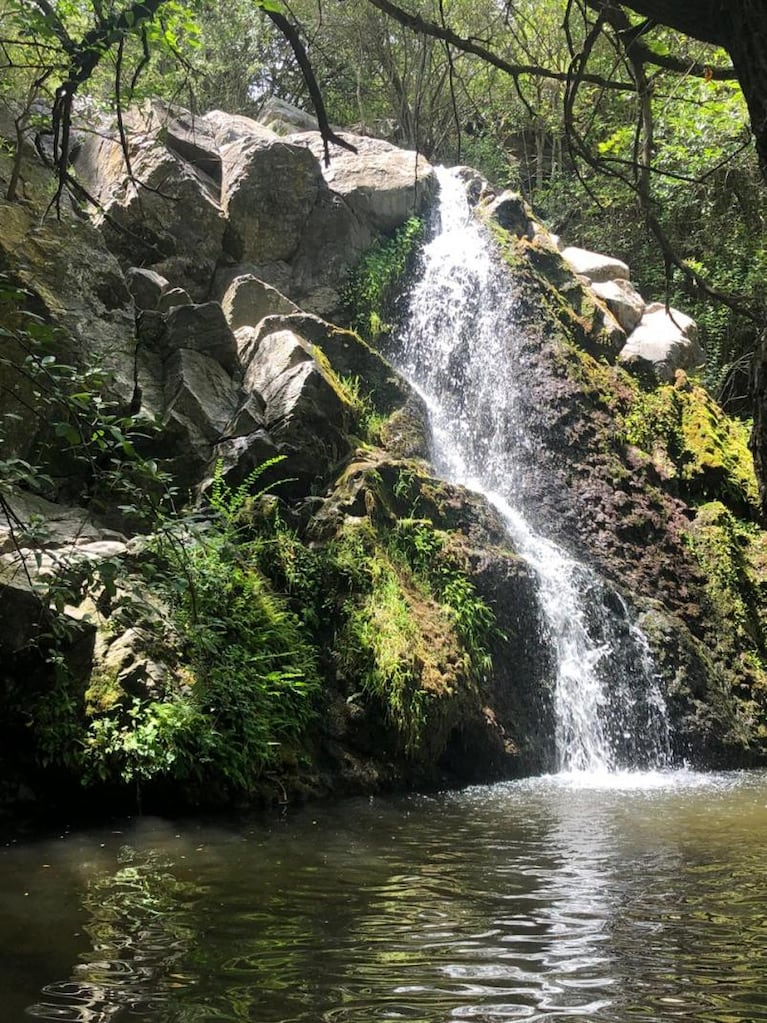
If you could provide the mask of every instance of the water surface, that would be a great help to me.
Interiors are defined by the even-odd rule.
[[[701,775],[679,773],[590,779],[561,776],[425,797],[360,800],[310,807],[277,820],[224,825],[144,819],[101,830],[62,832],[50,838],[13,842],[0,849],[0,986],[3,1023],[36,1019],[124,1023],[137,1018],[168,1023],[407,1020],[434,1023],[456,1020],[609,1021],[708,1020],[726,1023],[767,1019],[767,774]]]

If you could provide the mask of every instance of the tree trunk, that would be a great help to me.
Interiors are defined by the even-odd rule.
[[[731,0],[727,14],[721,20],[728,22],[728,38],[725,44],[731,58],[748,107],[762,173],[767,177],[767,4],[762,0]]]

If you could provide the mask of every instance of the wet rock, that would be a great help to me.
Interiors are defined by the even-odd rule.
[[[506,230],[519,237],[533,238],[534,233],[529,210],[522,196],[507,189],[496,199],[489,204],[487,211],[488,215]]]

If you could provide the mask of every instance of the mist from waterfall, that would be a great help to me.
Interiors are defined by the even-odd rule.
[[[542,615],[555,658],[554,701],[557,767],[562,771],[602,773],[620,769],[662,767],[671,759],[667,715],[648,644],[621,597],[602,583],[595,573],[546,536],[535,518],[536,509],[523,506],[522,466],[535,452],[520,409],[520,388],[525,387],[525,368],[512,279],[492,253],[492,242],[471,211],[460,176],[439,168],[439,195],[431,240],[423,249],[421,274],[409,298],[409,306],[390,358],[423,395],[429,409],[433,438],[432,460],[443,477],[486,495],[503,517],[514,547],[535,572]]]

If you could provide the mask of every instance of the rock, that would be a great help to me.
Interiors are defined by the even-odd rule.
[[[534,232],[529,210],[521,195],[506,189],[498,198],[491,202],[488,208],[488,215],[502,227],[518,237],[525,237],[532,239]]]
[[[24,579],[19,576],[12,579],[4,578],[5,574],[0,567],[0,605],[4,609],[0,619],[0,652],[6,656],[11,656],[23,650],[38,640],[43,629],[50,626],[50,613],[38,594],[32,591]]]
[[[161,297],[168,288],[169,284],[166,278],[152,270],[136,267],[130,267],[126,273],[126,280],[137,309],[144,311],[152,311],[157,309]]]
[[[98,524],[84,509],[54,503],[43,498],[20,490],[14,490],[3,495],[13,515],[13,523],[9,523],[5,515],[0,514],[0,554],[12,553],[18,545],[29,547],[35,545],[46,548],[70,547],[77,543],[86,544],[102,540],[118,540],[123,539],[111,530]]]
[[[436,192],[436,178],[432,167],[422,156],[412,151],[406,151],[382,140],[342,132],[341,136],[356,147],[357,154],[331,145],[331,160],[329,166],[322,165],[322,173],[331,191],[340,195],[363,224],[368,224],[377,232],[392,232],[411,216],[419,214]],[[306,147],[312,151],[319,162],[323,162],[323,143],[317,132],[290,136],[291,142]]]
[[[457,174],[464,184],[470,204],[474,207],[484,200],[492,201],[495,197],[495,192],[487,180],[474,168],[466,166],[453,168],[453,173]]]
[[[216,144],[219,148],[234,141],[251,138],[263,140],[274,140],[277,136],[273,131],[257,121],[243,115],[232,114],[219,110],[213,110],[204,115],[200,120],[204,123],[206,129],[212,132]]]
[[[240,391],[230,376],[217,361],[199,351],[187,349],[180,349],[172,354],[167,362],[166,375],[167,414],[179,415],[187,421],[191,421],[203,436],[211,442],[218,442],[225,433],[240,404]]]
[[[336,317],[342,304],[340,293],[347,279],[349,269],[362,258],[376,237],[376,230],[370,222],[362,220],[343,197],[333,192],[323,182],[292,263],[290,277],[284,286],[295,300],[306,311],[331,319]],[[276,279],[270,277],[273,283],[277,283]]]
[[[88,692],[89,701],[95,703],[95,709],[101,711],[110,710],[112,701],[123,698],[125,694],[157,699],[162,695],[165,681],[170,677],[170,668],[149,655],[147,651],[157,646],[156,639],[150,631],[142,628],[132,627],[116,635],[108,630],[100,629],[96,638],[91,686]]]
[[[157,311],[161,313],[169,312],[177,306],[185,306],[193,304],[189,295],[184,289],[178,288],[168,288],[161,296],[158,302]]]
[[[760,500],[763,514],[767,515],[767,337],[762,337],[755,351],[751,376],[751,389],[753,397],[754,418],[753,429],[750,440],[750,448],[753,456],[759,483]]]
[[[183,286],[197,299],[203,298],[220,255],[225,225],[220,205],[218,184],[186,159],[163,143],[165,133],[135,132],[128,136],[129,152],[134,180],[128,178],[123,151],[114,129],[88,137],[75,158],[76,175],[101,205],[94,213],[94,221],[102,227],[110,248],[128,261],[158,268],[174,286]],[[169,257],[188,257],[194,254],[193,273],[184,259],[168,264]]]
[[[622,279],[628,281],[630,274],[628,266],[620,260],[587,250],[570,246],[562,249],[562,256],[571,266],[575,273],[585,276],[593,283]]]
[[[377,411],[387,413],[405,405],[416,394],[405,379],[377,352],[355,333],[335,326],[319,317],[303,313],[297,313],[292,315],[269,318],[262,326],[263,331],[282,329],[294,331],[318,349],[327,358],[333,371],[343,378],[358,378],[368,389]]]
[[[608,281],[592,283],[592,290],[605,304],[628,336],[639,323],[644,313],[645,303],[641,295],[630,282],[624,279],[617,279]]]
[[[221,161],[217,133],[209,123],[203,118],[196,117],[181,108],[167,106],[168,115],[160,127],[166,147],[214,183],[216,188],[220,188],[222,175]]]
[[[279,455],[278,447],[266,429],[261,428],[248,433],[226,438],[215,446],[213,459],[214,463],[220,462],[224,477],[229,485],[236,487],[256,468]],[[283,466],[279,465],[275,473],[264,473],[260,478],[261,485],[266,486],[285,477],[286,473],[278,474]]]
[[[352,410],[332,373],[314,358],[310,343],[291,330],[276,330],[262,336],[249,352],[244,377],[245,389],[257,391],[265,401],[265,424],[278,450],[289,457],[284,467],[286,476],[296,476],[305,487],[307,480],[323,477],[331,467],[351,449],[346,433]]]
[[[107,249],[99,232],[86,221],[65,216],[60,220],[51,218],[41,225],[34,210],[20,205],[0,203],[0,267],[13,267],[14,277],[30,293],[23,305],[60,330],[58,354],[60,360],[86,369],[100,367],[111,376],[110,393],[121,401],[129,401],[133,392],[136,342],[134,305],[120,266],[115,258]],[[6,364],[0,368],[0,379],[4,385],[3,411],[21,415],[21,421],[7,420],[10,436],[5,443],[19,443],[15,450],[20,454],[28,451],[40,424],[24,407],[30,390],[20,370],[27,352],[18,349],[19,371]],[[13,359],[13,339],[4,340],[4,353]],[[10,400],[9,393],[17,393],[18,401]]]
[[[271,96],[263,104],[258,115],[258,121],[265,125],[271,130],[282,135],[294,132],[319,131],[319,126],[315,116],[276,96]]]
[[[200,305],[179,305],[171,309],[167,315],[164,335],[162,339],[162,346],[165,357],[181,349],[190,349],[206,356],[215,361],[230,375],[237,373],[240,367],[235,338],[227,323],[221,306],[216,302],[208,302]]]
[[[234,277],[226,289],[221,300],[222,309],[230,328],[235,331],[244,326],[255,326],[266,316],[278,314],[289,314],[299,312],[298,307],[275,288],[248,272]]]
[[[697,340],[697,328],[695,322],[688,316],[674,309],[667,310],[663,303],[653,303],[647,307],[638,327],[633,331],[619,355],[619,360],[628,367],[636,364],[649,366],[659,380],[669,383],[673,381],[677,370],[698,370],[704,363],[704,354]]]
[[[316,200],[321,180],[320,168],[314,156],[304,147],[285,140],[247,136],[221,146],[223,171],[222,202],[227,222],[225,246],[229,255],[240,262],[266,263],[290,259],[296,252],[308,218]]]

